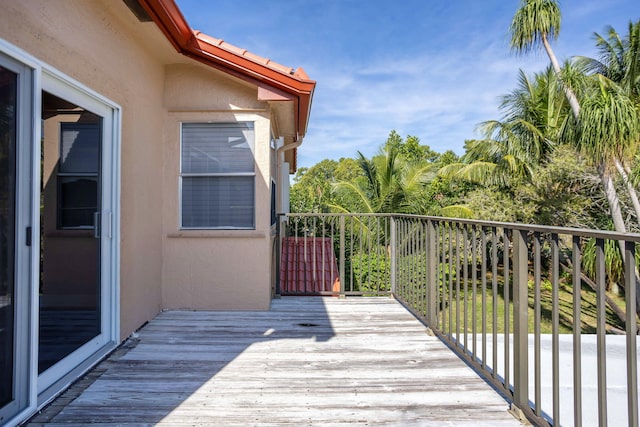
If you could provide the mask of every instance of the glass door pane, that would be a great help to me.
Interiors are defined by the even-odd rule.
[[[15,238],[16,160],[16,127],[17,93],[18,75],[0,66],[0,409],[14,399],[14,387],[15,377],[14,364],[15,310],[16,304],[14,296]]]
[[[101,117],[86,109],[71,102],[47,92],[42,93],[43,136],[42,141],[41,225],[40,246],[41,253],[40,280],[40,314],[38,368],[39,374],[47,370],[101,333],[100,250],[101,232],[100,228],[101,142],[103,121]]]

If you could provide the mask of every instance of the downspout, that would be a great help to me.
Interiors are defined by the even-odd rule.
[[[276,174],[279,188],[282,188],[283,183],[281,182],[282,170],[281,172],[282,165],[281,156],[284,152],[300,147],[303,141],[299,136],[296,141],[292,143],[284,145],[284,138],[278,138],[278,146],[282,140],[283,145],[279,146],[276,150]],[[283,195],[279,191],[277,194],[278,203],[279,207],[282,203],[281,196]],[[281,211],[276,213],[282,213]]]

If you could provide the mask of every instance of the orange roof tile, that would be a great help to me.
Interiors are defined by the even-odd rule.
[[[306,133],[313,94],[316,82],[310,79],[302,68],[294,69],[277,63],[271,60],[252,53],[224,41],[193,30],[186,21],[174,0],[138,0],[156,24],[178,52],[239,78],[253,83],[262,88],[266,85],[269,93],[275,94],[273,100],[283,99],[282,94],[294,102],[295,119],[297,139],[302,138]]]
[[[293,68],[279,64],[271,60],[252,53],[245,49],[238,47],[223,40],[205,34],[199,31],[194,31],[197,40],[230,52],[236,55],[246,58],[264,66],[271,68],[284,74],[294,75],[295,72]]]

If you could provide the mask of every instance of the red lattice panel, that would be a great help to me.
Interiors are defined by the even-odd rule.
[[[282,243],[280,271],[281,294],[315,294],[323,292],[339,292],[340,288],[338,268],[331,238],[323,237],[284,237]]]

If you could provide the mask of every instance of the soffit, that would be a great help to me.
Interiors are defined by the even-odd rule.
[[[143,47],[146,52],[159,62],[163,64],[167,64],[177,62],[191,62],[185,58],[173,49],[171,44],[163,34],[158,29],[154,22],[140,22],[123,1],[101,0],[101,7],[112,14],[123,30],[130,34],[132,41]]]

